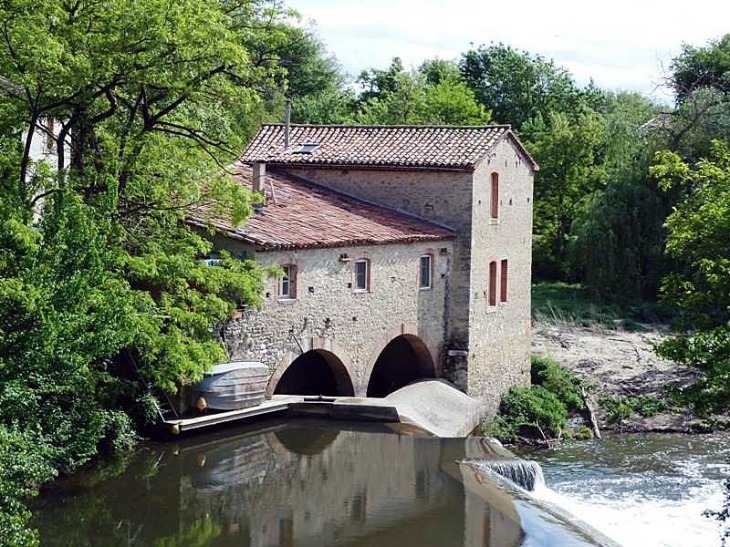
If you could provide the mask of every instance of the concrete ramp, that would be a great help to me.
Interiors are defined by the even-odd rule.
[[[382,399],[382,403],[396,408],[401,422],[416,425],[439,437],[463,437],[469,434],[478,425],[484,413],[483,405],[478,401],[468,396],[446,381],[433,379],[421,381],[411,384],[396,391]]]

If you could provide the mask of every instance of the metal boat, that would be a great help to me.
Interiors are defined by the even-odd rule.
[[[204,378],[193,386],[192,404],[201,410],[233,410],[247,408],[261,404],[265,399],[265,393],[270,374],[268,366],[256,361],[233,361],[214,366],[212,370],[204,374]]]

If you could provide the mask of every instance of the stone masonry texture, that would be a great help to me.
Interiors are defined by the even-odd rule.
[[[394,338],[403,333],[416,335],[426,344],[436,364],[443,353],[445,321],[445,292],[453,250],[450,240],[433,247],[428,244],[401,244],[332,249],[309,249],[301,251],[275,251],[255,254],[255,258],[263,265],[295,265],[297,269],[297,294],[295,299],[279,300],[277,278],[269,279],[262,309],[246,311],[242,318],[229,322],[225,336],[231,358],[236,359],[254,359],[265,363],[273,373],[286,368],[303,350],[322,349],[335,353],[349,371],[356,394],[364,395],[367,389],[368,373],[383,348]],[[354,262],[362,257],[371,261],[371,290],[367,292],[354,292]],[[427,290],[418,290],[418,259],[425,254],[432,254],[434,262],[433,288]],[[346,253],[351,260],[344,262],[339,258]],[[234,253],[244,250],[228,244]]]
[[[372,365],[383,348],[400,333],[416,334],[427,346],[437,366],[437,373],[470,395],[482,399],[490,412],[496,411],[501,397],[511,386],[529,383],[531,248],[533,181],[533,166],[513,140],[503,139],[471,170],[418,170],[375,168],[287,167],[286,172],[338,191],[449,227],[458,233],[456,240],[267,252],[242,242],[218,237],[215,244],[241,256],[254,257],[263,264],[292,264],[298,268],[297,299],[287,301],[278,299],[278,280],[269,280],[262,310],[249,310],[228,325],[225,337],[233,358],[257,359],[267,364],[273,373],[284,370],[303,350],[321,348],[336,354],[349,370],[357,394],[364,395]],[[370,259],[372,280],[370,293],[353,292],[355,258]],[[424,292],[418,289],[418,261],[426,252],[434,257],[434,287]],[[499,218],[490,219],[491,182],[493,172],[499,177]],[[489,262],[497,264],[496,305],[488,305]],[[508,260],[507,302],[500,302],[501,260]],[[348,254],[349,262],[340,261],[341,254]]]

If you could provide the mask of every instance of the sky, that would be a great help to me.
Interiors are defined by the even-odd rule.
[[[681,51],[682,44],[702,45],[730,31],[730,0],[602,0],[524,0],[520,1],[468,0],[436,1],[431,0],[288,0],[287,4],[301,13],[305,21],[313,21],[318,34],[348,73],[356,75],[365,67],[386,68],[394,56],[399,56],[407,67],[417,67],[426,58],[456,59],[471,46],[500,42],[547,57],[569,70],[581,85],[593,79],[602,89],[638,91],[663,102],[671,102],[671,94],[660,86],[670,67],[672,57]]]

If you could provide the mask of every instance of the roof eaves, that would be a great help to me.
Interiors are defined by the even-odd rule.
[[[289,244],[270,245],[257,244],[257,250],[260,252],[267,252],[293,250],[335,248],[390,245],[415,243],[419,242],[444,241],[456,239],[457,234],[446,234],[442,235],[436,235],[420,236],[401,238],[395,238],[386,240],[366,239],[344,240],[334,242],[322,243],[300,244],[293,243]]]
[[[225,234],[226,237],[255,245],[263,245],[264,243],[260,240],[247,236],[236,228],[227,227],[219,222],[215,222],[211,220],[204,220],[197,216],[191,214],[187,214],[184,222],[197,227],[207,229],[212,229],[217,232]]]

